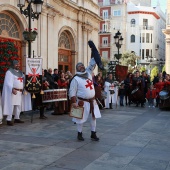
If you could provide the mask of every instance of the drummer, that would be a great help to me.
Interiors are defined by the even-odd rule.
[[[144,94],[143,80],[142,79],[140,76],[140,72],[138,71],[136,71],[136,75],[137,76],[133,77],[132,82],[132,88],[133,90],[138,88],[140,91],[140,92]],[[141,107],[144,107],[144,99],[140,99],[139,100],[138,102],[137,100],[137,105],[136,106],[140,105],[138,104],[141,103]],[[144,96],[142,97],[144,98]]]
[[[170,81],[169,81],[166,79],[165,78],[163,82],[163,78],[161,78],[163,77],[159,78],[159,82],[154,85],[154,86],[156,89],[157,96],[156,99],[156,107],[158,107],[160,100],[159,94],[165,87],[166,89],[166,86],[170,85]]]

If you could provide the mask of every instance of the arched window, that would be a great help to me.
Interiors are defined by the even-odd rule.
[[[7,37],[18,38],[19,38],[19,31],[18,26],[13,18],[10,17],[12,16],[5,14],[7,13],[0,13],[0,35]]]
[[[131,27],[135,27],[135,21],[136,23],[135,19],[131,19]]]
[[[131,43],[134,43],[135,41],[135,35],[131,35]]]
[[[63,48],[70,49],[70,42],[68,34],[66,32],[62,32],[60,36],[59,43],[59,45],[58,46]]]

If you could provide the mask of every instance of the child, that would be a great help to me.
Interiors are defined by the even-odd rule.
[[[125,84],[123,82],[120,86],[118,94],[119,94],[120,100],[120,106],[124,106],[123,102],[125,94],[125,87],[124,89]]]
[[[148,100],[149,107],[154,107],[152,108],[156,107],[154,105],[154,100],[156,97],[156,88],[155,90],[153,85],[150,85],[150,86],[146,94],[146,97]]]

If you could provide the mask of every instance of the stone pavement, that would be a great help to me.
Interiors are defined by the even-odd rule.
[[[81,142],[76,139],[77,134],[76,130],[76,126],[68,115],[55,116],[47,112],[48,120],[39,120],[39,114],[34,114],[34,119],[32,124],[30,121],[30,115],[26,113],[21,117],[26,122],[23,124],[16,124],[12,127],[7,126],[4,124],[0,126],[0,169],[3,170],[170,170],[170,111],[161,111],[156,108],[125,107],[121,107],[115,108],[115,105],[113,109],[102,110],[102,118],[97,120],[97,134],[100,138],[100,142],[90,141],[90,131],[89,122],[85,123],[83,133],[85,141]]]

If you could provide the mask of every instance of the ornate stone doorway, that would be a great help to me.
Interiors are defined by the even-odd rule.
[[[59,43],[58,48],[59,46],[58,55],[58,68],[60,72],[61,70],[65,72],[67,71],[71,71],[72,73],[72,63],[73,65],[72,60],[73,62],[72,57],[72,48],[71,50],[72,46],[71,35],[68,31],[63,31],[60,36],[59,41]]]

